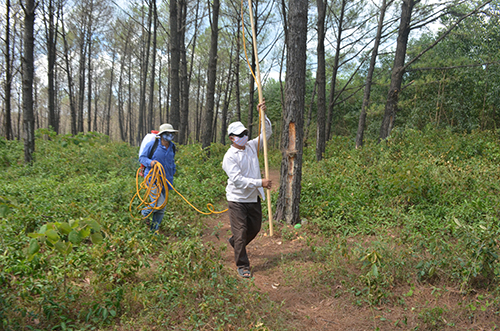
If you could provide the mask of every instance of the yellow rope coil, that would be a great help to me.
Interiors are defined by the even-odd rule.
[[[157,207],[157,202],[161,194],[163,187],[167,188],[168,183],[176,193],[194,209],[198,212],[204,215],[216,214],[220,214],[227,211],[228,209],[221,211],[215,211],[213,204],[209,203],[207,205],[208,212],[203,212],[198,209],[191,203],[180,193],[175,188],[166,178],[165,171],[160,162],[156,162],[152,169],[144,179],[140,185],[139,182],[139,175],[140,169],[137,170],[136,175],[136,192],[130,201],[129,210],[132,217],[134,217],[132,213],[132,204],[136,197],[138,197],[141,203],[135,208],[141,211],[151,209],[150,213],[141,219],[146,219],[155,210],[161,210],[167,205],[169,190],[165,189],[165,200],[163,204]],[[141,195],[141,191],[145,191],[143,195]]]

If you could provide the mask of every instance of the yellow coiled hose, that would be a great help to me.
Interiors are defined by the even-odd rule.
[[[141,183],[139,185],[139,177],[140,169],[137,170],[136,175],[136,192],[130,201],[129,210],[132,217],[134,217],[132,213],[132,205],[136,197],[140,199],[140,204],[135,208],[140,211],[151,209],[150,213],[141,219],[145,219],[150,216],[153,211],[162,209],[167,205],[169,190],[165,189],[165,199],[164,203],[157,207],[157,202],[164,187],[166,188],[168,183],[176,193],[194,209],[198,212],[204,215],[219,214],[227,211],[228,209],[221,211],[215,211],[213,204],[209,203],[207,205],[208,212],[202,212],[186,199],[182,194],[178,192],[172,184],[166,179],[165,170],[160,162],[155,162],[154,166]]]

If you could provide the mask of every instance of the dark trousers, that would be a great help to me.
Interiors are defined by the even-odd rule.
[[[246,249],[246,247],[256,236],[261,229],[262,219],[262,212],[260,198],[259,196],[257,203],[248,203],[228,202],[229,215],[232,234],[233,235],[229,240],[234,249],[235,261],[238,268],[249,268],[250,265]]]

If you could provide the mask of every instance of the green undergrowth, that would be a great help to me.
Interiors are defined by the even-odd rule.
[[[152,235],[140,219],[135,199],[130,215],[129,204],[135,192],[135,175],[138,165],[136,147],[110,141],[106,136],[92,133],[64,137],[41,129],[37,134],[35,162],[29,166],[23,164],[22,142],[0,140],[0,329],[67,330],[207,329],[283,330],[288,313],[255,288],[252,283],[236,278],[234,271],[224,266],[220,248],[200,240],[207,217],[198,213],[172,190],[169,195],[167,211],[158,236]],[[309,250],[280,260],[279,266],[289,277],[286,282],[301,284],[300,288],[317,288],[327,297],[344,297],[355,305],[374,307],[393,304],[414,314],[391,322],[390,327],[426,329],[451,327],[461,318],[477,319],[500,314],[499,276],[500,148],[498,133],[476,132],[464,134],[428,129],[424,131],[394,131],[391,138],[381,143],[369,141],[359,150],[349,138],[336,137],[328,143],[324,159],[316,163],[314,147],[308,147],[303,154],[301,211],[302,229],[277,224],[275,232],[285,241],[304,240]],[[226,180],[221,164],[227,146],[213,144],[208,153],[197,144],[177,147],[177,171],[174,187],[199,210],[207,212],[206,204],[213,203],[215,210],[226,209],[224,201]],[[438,298],[458,293],[460,308],[438,304]],[[281,151],[270,150],[269,165],[275,169],[280,167]],[[425,300],[435,304],[416,305],[422,286],[433,289]],[[267,216],[267,204],[263,204],[263,215]],[[278,196],[275,192],[272,196],[273,206]]]
[[[60,135],[41,129],[37,133],[35,162],[29,166],[23,164],[22,142],[0,140],[0,232],[0,330],[99,330],[108,329],[133,330],[153,328],[199,329],[208,328],[216,329],[231,325],[235,328],[263,330],[279,323],[278,308],[266,296],[259,294],[250,282],[243,282],[223,267],[220,249],[202,242],[203,221],[206,217],[197,213],[171,190],[166,214],[158,235],[153,235],[138,215],[136,198],[130,215],[129,204],[135,192],[135,174],[138,167],[137,148],[111,141],[105,136],[93,132],[76,136]],[[212,145],[209,157],[198,145],[178,146],[176,155],[178,171],[174,182],[175,188],[196,206],[206,212],[206,203],[220,202],[223,197],[226,179],[220,165],[226,146]],[[216,210],[225,207],[215,203]]]
[[[418,284],[434,288],[433,293],[460,293],[459,310],[439,306],[423,309],[418,318],[420,327],[435,327],[432,323],[442,324],[444,319],[458,319],[464,316],[477,316],[477,292],[483,300],[482,313],[496,319],[500,313],[500,294],[497,289],[500,282],[500,142],[498,133],[478,132],[463,134],[429,129],[423,132],[410,130],[394,132],[390,139],[381,143],[369,142],[361,149],[355,149],[353,142],[346,138],[338,137],[329,142],[323,161],[315,162],[312,154],[306,154],[302,182],[301,216],[309,222],[308,231],[323,236],[327,241],[310,243],[313,261],[328,272],[313,272],[312,282],[323,288],[330,288],[331,295],[338,296],[349,292],[354,303],[371,305],[388,304],[403,305],[410,299],[412,291],[403,295],[395,290]],[[441,309],[444,313],[435,318],[433,309]]]

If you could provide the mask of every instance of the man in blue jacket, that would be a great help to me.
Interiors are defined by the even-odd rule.
[[[155,141],[153,140],[146,145],[139,157],[139,162],[145,166],[144,175],[145,178],[157,162],[158,162],[164,167],[166,179],[173,184],[173,178],[176,171],[175,159],[175,145],[173,141],[175,134],[179,130],[175,130],[171,124],[166,123],[161,125],[158,134],[160,141],[155,146]],[[157,232],[164,216],[165,211],[165,207],[161,208],[163,209],[157,210],[146,209],[142,211],[144,218],[150,214],[152,215],[152,219],[150,227],[151,231]],[[165,187],[163,187],[160,195],[156,203],[156,206],[160,206],[165,202],[166,194]],[[153,189],[151,192],[151,197],[156,196],[157,192]],[[156,147],[150,159],[151,150],[156,146]],[[169,191],[173,188],[168,184],[167,183]],[[152,208],[155,204],[153,202],[151,206]]]

